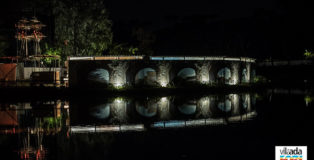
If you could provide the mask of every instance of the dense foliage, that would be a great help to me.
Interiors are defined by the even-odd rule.
[[[71,0],[53,0],[52,7],[53,5],[53,13],[55,21],[54,35],[54,39],[58,48],[61,48],[63,55],[74,55],[79,56],[98,55],[102,55],[105,50],[111,45],[112,41],[113,34],[111,30],[112,23],[108,18],[108,14],[105,8],[105,6],[102,0],[88,0],[90,1],[82,0],[73,1]]]
[[[314,53],[311,52],[307,50],[305,50],[304,56],[306,56],[304,57],[308,59],[309,58],[313,58],[314,57]]]

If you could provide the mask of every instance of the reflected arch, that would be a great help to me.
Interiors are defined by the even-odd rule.
[[[197,105],[196,103],[191,101],[192,102],[185,103],[181,105],[178,106],[178,109],[182,114],[187,115],[191,115],[195,113],[196,113]]]
[[[156,74],[156,70],[152,68],[144,68],[140,70],[136,73],[135,78],[135,84],[144,83],[150,85],[152,85],[156,83],[157,78]]]
[[[94,82],[100,83],[107,84],[109,83],[109,79],[110,75],[108,70],[107,69],[99,68],[94,70],[93,70],[88,73],[88,80]]]
[[[226,112],[230,112],[232,108],[232,103],[231,99],[227,98],[224,99],[226,100],[218,102],[217,107],[220,111]]]
[[[95,106],[90,109],[90,115],[95,118],[98,119],[102,120],[107,119],[110,115],[110,104],[102,104]]]
[[[137,102],[135,107],[138,114],[144,117],[149,118],[154,117],[157,113],[157,104],[153,104],[146,106],[142,105],[138,103]]]

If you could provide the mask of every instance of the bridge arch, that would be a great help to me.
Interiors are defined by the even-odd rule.
[[[172,67],[169,72],[169,79],[170,83],[175,85],[179,85],[183,82],[185,82],[190,81],[188,82],[196,81],[197,75],[197,70],[194,64],[192,63],[181,63],[175,62],[177,63],[172,64]]]
[[[156,85],[157,77],[157,73],[155,69],[148,67],[141,69],[136,73],[134,80],[136,85],[137,84],[141,84],[142,83],[146,85]]]
[[[195,69],[191,68],[182,68],[177,74],[176,76],[188,81],[195,81],[196,79],[196,73]]]
[[[88,80],[100,83],[104,83],[108,84],[109,82],[110,75],[108,70],[103,68],[98,68],[94,70],[93,70],[88,73]]]
[[[231,84],[232,82],[232,76],[231,69],[228,67],[224,67],[220,69],[219,69],[217,73],[217,82],[220,83],[227,84]]]
[[[254,76],[254,68],[250,68],[252,64],[255,63],[255,59],[240,57],[242,58],[198,56],[192,57],[179,56],[175,57],[163,56],[153,56],[149,57],[139,56],[105,56],[103,57],[70,57],[69,66],[69,82],[70,86],[79,87],[86,85],[86,82],[92,82],[104,84],[110,84],[116,87],[123,86],[126,84],[135,85],[138,80],[149,79],[159,85],[165,87],[170,83],[172,83],[175,77],[180,77],[185,79],[188,77],[194,77],[189,79],[189,81],[194,80],[201,83],[208,84],[217,82],[232,85],[247,82],[251,82]],[[185,72],[189,70],[193,70],[190,75]],[[147,76],[151,74],[153,76]],[[180,70],[185,70],[180,72]]]

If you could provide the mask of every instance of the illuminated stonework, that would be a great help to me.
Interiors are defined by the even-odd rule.
[[[142,56],[106,56],[102,57],[69,57],[69,85],[72,87],[78,87],[85,86],[86,81],[84,77],[92,76],[91,74],[85,72],[96,71],[97,75],[100,68],[109,71],[104,75],[109,75],[109,84],[110,84],[117,88],[125,87],[125,84],[132,85],[136,85],[136,76],[139,71],[144,68],[150,68],[154,70],[154,74],[150,71],[148,78],[154,77],[152,82],[156,82],[163,87],[167,87],[170,82],[172,83],[175,76],[181,75],[181,70],[175,70],[180,68],[182,69],[186,68],[193,69],[195,73],[194,77],[189,77],[187,81],[196,81],[202,84],[212,84],[217,83],[231,85],[236,85],[240,83],[247,83],[251,82],[254,70],[251,65],[255,63],[255,59],[248,58],[222,57],[192,56],[152,56],[145,58]],[[99,81],[108,83],[108,80],[103,75]],[[151,83],[151,85],[156,85],[156,83]],[[94,80],[94,77],[89,78]]]
[[[201,62],[203,63],[198,64],[200,63],[196,63],[195,66],[197,68],[196,73],[197,81],[198,81],[203,84],[207,84],[210,83],[209,78],[209,71],[211,67],[211,64],[208,62]]]
[[[199,115],[204,116],[204,117],[209,116],[211,112],[210,111],[210,98],[212,97],[206,96],[208,97],[203,97],[198,100],[197,102],[197,106],[199,111]]]
[[[240,101],[239,96],[238,94],[230,94],[229,97],[231,98],[232,106],[232,114],[236,115],[240,114],[240,112],[239,99]]]
[[[231,70],[232,76],[231,83],[229,84],[234,85],[239,84],[239,63],[235,62],[232,62],[231,65]]]
[[[162,87],[166,87],[168,85],[169,81],[169,72],[171,67],[170,63],[162,62],[158,64],[157,77],[157,81]]]
[[[122,86],[126,84],[126,72],[129,66],[128,65],[126,62],[116,62],[112,63],[108,65],[112,70],[110,76],[110,84],[113,84],[113,86],[117,87],[117,88]]]
[[[158,108],[159,118],[163,120],[167,120],[170,119],[171,115],[170,114],[170,102],[168,97],[163,97],[156,103],[158,104]]]
[[[111,120],[113,123],[118,122],[126,122],[127,120],[127,102],[122,98],[116,98],[111,104],[111,114],[113,118]]]

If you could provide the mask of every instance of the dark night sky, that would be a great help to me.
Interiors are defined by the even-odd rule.
[[[223,20],[243,18],[252,16],[257,9],[261,9],[272,10],[276,12],[281,12],[279,6],[278,2],[274,0],[236,0],[238,1],[230,0],[217,0],[199,1],[165,0],[159,0],[141,1],[137,0],[133,1],[117,0],[110,0],[106,2],[110,13],[110,17],[117,23],[121,22],[125,22],[133,20],[137,20],[141,22],[146,22],[151,24],[155,28],[171,25],[171,18],[182,18],[190,16],[209,16],[218,18],[218,20]]]
[[[120,0],[105,0],[110,18],[113,22],[114,40],[118,42],[122,42],[133,43],[135,38],[132,34],[133,30],[140,27],[147,31],[152,32],[157,38],[155,46],[157,49],[158,54],[170,52],[190,53],[191,51],[200,52],[201,54],[214,53],[219,53],[214,50],[219,50],[229,48],[225,51],[235,56],[241,55],[266,58],[273,57],[282,57],[286,58],[299,57],[305,49],[313,50],[314,37],[312,21],[313,21],[313,9],[308,1],[300,0],[296,1],[278,0],[216,0],[200,1],[160,0],[140,1],[136,0],[132,1]],[[14,28],[14,24],[21,16],[21,10],[25,8],[26,1],[20,0],[11,0],[2,3],[0,7],[0,33],[2,34],[6,32],[10,26]]]
[[[256,9],[262,8],[271,10],[275,10],[279,11],[280,9],[278,0],[236,0],[238,1],[230,0],[212,0],[202,1],[196,0],[192,1],[172,0],[148,0],[150,1],[138,0],[131,1],[125,0],[104,0],[107,5],[107,7],[110,12],[110,16],[115,20],[119,20],[124,21],[133,19],[137,19],[145,21],[157,21],[167,16],[179,16],[202,15],[219,15],[223,19],[230,19],[235,18],[246,17],[251,16]],[[22,0],[6,0],[1,2],[0,8],[1,16],[0,14],[1,20],[9,18],[8,15],[15,14],[21,11],[21,9],[25,9],[25,4],[28,1]]]
[[[258,0],[254,1],[250,0],[236,0],[238,1],[230,0],[225,0],[203,1],[182,1],[178,0],[164,1],[137,1],[139,0],[131,1],[116,0],[112,1],[108,1],[107,4],[111,11],[111,14],[120,19],[128,19],[137,18],[145,20],[158,19],[163,18],[161,17],[170,15],[179,16],[185,16],[197,14],[200,15],[215,14],[219,14],[223,18],[233,18],[246,17],[252,15],[253,10],[257,8],[276,9],[277,2],[273,0]]]

